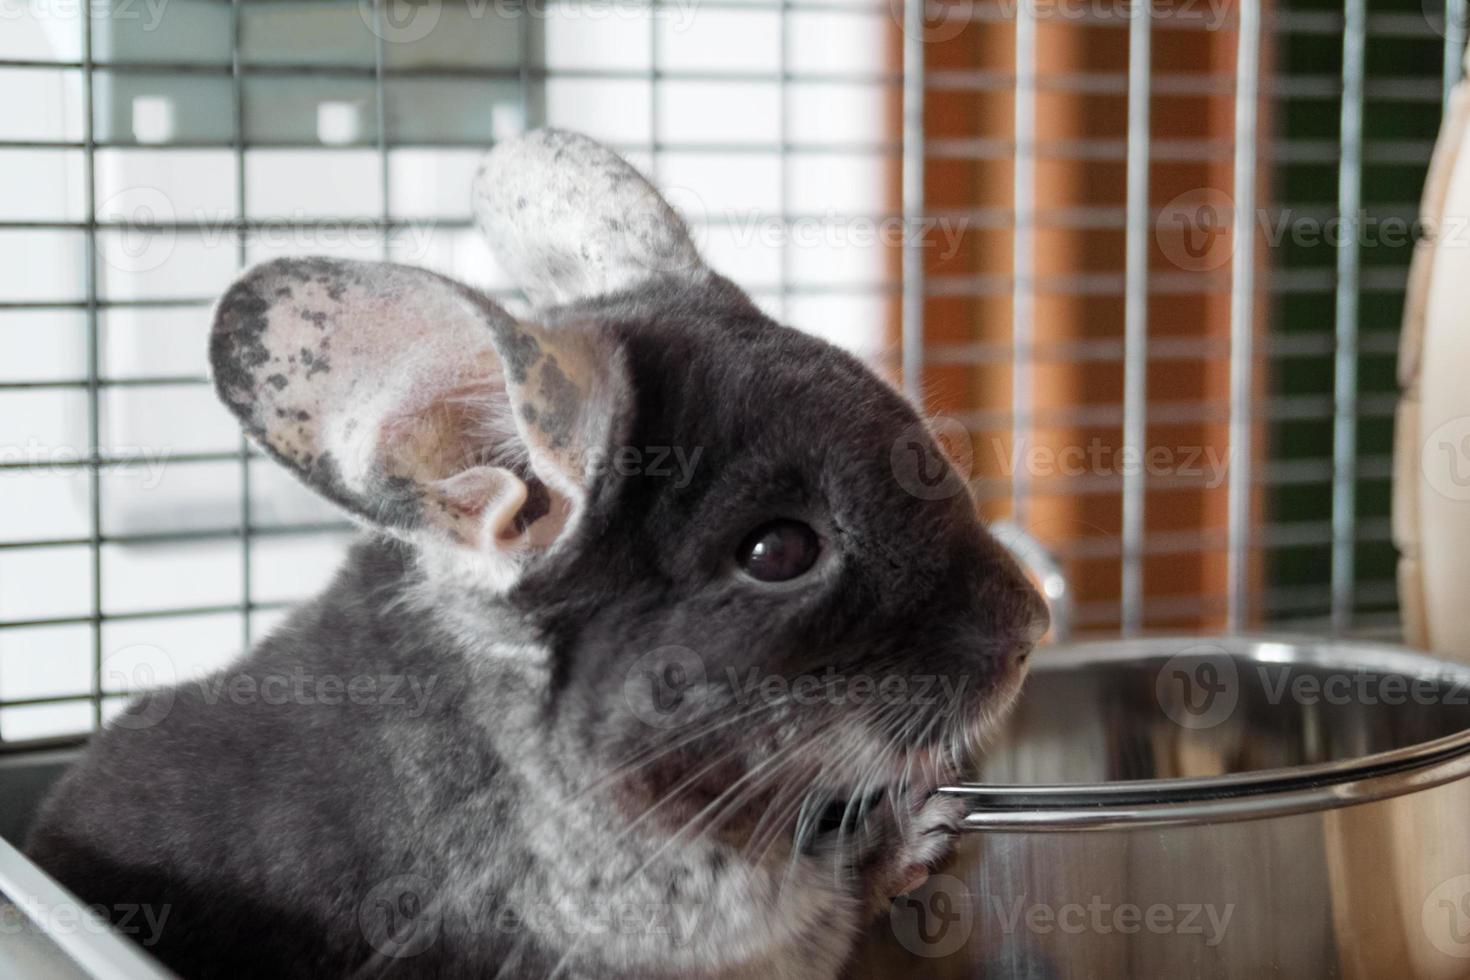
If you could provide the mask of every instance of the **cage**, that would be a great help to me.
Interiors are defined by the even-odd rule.
[[[0,44],[0,482],[0,745],[19,797],[31,798],[80,743],[139,689],[203,674],[237,654],[325,581],[352,529],[243,441],[203,376],[209,306],[241,267],[279,254],[387,258],[448,272],[515,305],[521,300],[476,235],[465,190],[480,154],[493,143],[542,124],[582,130],[623,152],[671,197],[709,257],[776,318],[857,351],[922,404],[967,475],[984,516],[1021,529],[1074,636],[1285,629],[1323,636],[1399,637],[1403,629],[1390,505],[1400,337],[1425,175],[1467,42],[1465,0],[1280,0],[327,0],[7,0]]]

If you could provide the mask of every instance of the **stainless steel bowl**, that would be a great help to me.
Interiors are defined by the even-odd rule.
[[[1287,638],[1190,639],[1084,644],[1040,650],[1020,703],[1004,735],[979,761],[977,782],[946,789],[968,802],[967,830],[954,861],[916,894],[896,900],[861,954],[858,976],[1053,978],[1467,977],[1470,968],[1470,667],[1379,645]]]

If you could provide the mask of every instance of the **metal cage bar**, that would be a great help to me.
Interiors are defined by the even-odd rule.
[[[1339,169],[1338,207],[1341,225],[1337,255],[1336,327],[1334,444],[1332,582],[1331,623],[1336,634],[1350,630],[1354,616],[1356,505],[1356,479],[1358,404],[1360,236],[1361,223],[1366,0],[1345,0],[1346,21],[1344,35],[1340,125],[1341,163]]]
[[[1233,632],[1244,628],[1249,612],[1250,521],[1252,516],[1252,429],[1253,423],[1256,176],[1261,17],[1260,0],[1240,0],[1236,68],[1233,235],[1235,246],[1231,277],[1230,376],[1228,527],[1229,531],[1227,625]]]
[[[87,429],[89,444],[88,478],[92,616],[91,621],[92,683],[91,700],[93,728],[100,728],[102,723],[103,686],[102,682],[104,654],[101,625],[104,611],[103,566],[101,552],[102,524],[101,445],[101,398],[98,382],[101,372],[101,359],[98,298],[99,256],[96,222],[97,200],[95,110],[95,82],[93,66],[93,15],[91,6],[82,9],[80,20],[82,33],[82,91],[84,147],[83,168],[84,217],[86,222],[85,291],[87,347]]]
[[[1152,32],[1152,0],[1138,0],[1134,7],[1129,39],[1128,130],[1129,155],[1127,160],[1123,447],[1130,459],[1143,459],[1147,438],[1147,419],[1150,135]],[[1121,629],[1125,635],[1134,635],[1142,629],[1144,600],[1143,546],[1146,530],[1146,483],[1141,465],[1125,470],[1122,497]]]
[[[242,43],[241,0],[231,0],[231,96],[234,176],[236,184],[235,205],[240,226],[236,235],[236,265],[243,270],[248,263],[249,245],[247,226],[248,207],[244,117],[245,108],[244,73],[241,55]],[[253,545],[253,500],[250,467],[252,447],[242,431],[239,442],[240,488],[241,492],[240,523],[242,602],[241,618],[242,646],[247,650],[253,641],[252,609],[254,574]]]
[[[924,9],[927,0],[907,0],[904,7],[902,60],[904,80],[902,95],[902,135],[904,150],[902,161],[902,213],[906,227],[911,229],[923,219],[925,208],[925,157],[926,151],[924,117],[927,75],[925,62]],[[901,342],[902,356],[902,384],[914,404],[923,405],[923,374],[926,360],[924,323],[925,283],[924,253],[921,240],[910,232],[902,256]]]
[[[1463,60],[1467,42],[1467,33],[1470,29],[1470,5],[1466,0],[1445,0],[1443,88],[1442,99],[1447,108],[1452,89],[1464,75]]]
[[[1015,55],[1013,208],[1015,213],[1013,236],[1012,309],[1013,364],[1012,371],[1012,509],[1011,520],[1024,531],[1028,530],[1030,476],[1026,466],[1026,444],[1030,436],[1033,405],[1033,363],[1035,292],[1034,218],[1035,206],[1037,35],[1036,15],[1033,3],[1025,2],[1015,5]]]

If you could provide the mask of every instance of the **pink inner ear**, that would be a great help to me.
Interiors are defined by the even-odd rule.
[[[477,548],[511,552],[524,548],[543,550],[552,545],[565,527],[572,511],[571,503],[563,496],[537,482],[537,489],[550,495],[550,499],[538,504],[531,500],[530,487],[515,474],[501,467],[479,466],[433,484],[429,491],[431,520],[447,528],[461,543]]]
[[[436,522],[447,523],[449,528],[462,543],[475,547],[492,547],[498,550],[514,544],[521,535],[515,519],[527,500],[528,488],[518,477],[501,467],[479,466],[435,483],[431,489],[431,496],[436,503],[441,502],[445,506],[440,515],[430,515]]]
[[[426,521],[447,531],[461,543],[474,548],[501,551],[549,548],[564,530],[574,509],[571,501],[554,487],[548,487],[534,474],[529,455],[512,418],[513,407],[504,388],[498,364],[479,358],[466,369],[475,372],[472,379],[445,389],[384,420],[379,429],[376,453],[386,473],[423,487]]]

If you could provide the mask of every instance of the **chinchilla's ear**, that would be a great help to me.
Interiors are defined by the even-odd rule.
[[[276,260],[249,270],[228,290],[216,310],[209,352],[218,394],[257,443],[311,487],[357,517],[400,536],[460,549],[484,558],[493,581],[508,585],[527,561],[557,545],[571,531],[602,460],[627,423],[630,390],[621,349],[593,328],[568,324],[551,331],[515,320],[483,295],[432,272],[398,265],[309,258]]]
[[[585,136],[544,128],[499,144],[486,155],[475,181],[473,198],[476,218],[498,259],[535,306],[551,306],[627,290],[653,277],[680,276],[701,281],[709,275],[680,217],[640,173],[614,152]]]

